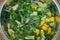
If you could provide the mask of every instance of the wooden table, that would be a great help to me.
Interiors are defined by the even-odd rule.
[[[0,32],[0,40],[4,40],[4,39],[1,34]],[[57,39],[55,40],[60,40],[60,34],[59,32]],[[0,5],[1,5],[3,0],[0,0]],[[59,5],[60,4],[60,0],[58,0]]]

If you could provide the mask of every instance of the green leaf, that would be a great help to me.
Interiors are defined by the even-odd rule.
[[[35,38],[35,36],[26,36],[25,39],[30,40],[34,40]]]

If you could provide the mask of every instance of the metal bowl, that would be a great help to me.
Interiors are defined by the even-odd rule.
[[[1,22],[0,20],[0,32],[2,33],[2,34],[5,40],[10,40],[8,38],[4,33],[2,29]],[[57,8],[57,10],[59,13],[60,15],[60,7],[57,1],[58,0],[53,0],[53,1],[55,4]],[[7,1],[8,0],[4,0],[0,7],[0,18],[1,20],[1,12],[3,7]],[[59,35],[60,29],[60,25],[57,26],[59,26],[58,29],[57,33],[56,34],[52,40],[56,40],[58,33]]]

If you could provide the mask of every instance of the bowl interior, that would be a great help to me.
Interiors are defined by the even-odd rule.
[[[11,4],[9,5],[7,4],[7,2],[5,3],[5,5],[3,6],[3,8],[2,8],[2,12],[1,12],[1,23],[2,23],[2,27],[1,27],[3,32],[7,36],[7,38],[12,39],[11,35],[8,33],[8,29],[11,29],[7,27],[12,25],[12,24],[10,25],[10,22],[11,20],[9,19],[11,15],[10,13],[13,12],[12,9],[10,9],[12,6],[16,5],[16,0],[11,2]],[[59,13],[58,10],[54,2],[51,3],[50,6],[49,6],[51,9],[50,10],[52,13],[55,13],[53,14],[55,19],[56,19],[56,16],[60,16],[58,15]],[[32,34],[32,32],[30,34],[29,31],[27,31],[28,33],[26,33],[22,35],[21,33],[20,36],[18,37],[19,38],[20,36],[22,36],[22,38],[21,38],[22,40],[26,40],[24,39],[25,36],[28,35],[28,37],[30,38],[30,36],[33,37],[32,40],[34,40],[34,37],[36,38],[36,35]],[[52,36],[54,36],[57,32],[59,27],[58,27],[58,22],[55,23],[55,25],[54,25],[54,30],[53,31],[56,31],[54,35],[50,36],[51,37],[53,38]],[[32,27],[34,31],[37,28],[38,29],[40,30],[41,28],[40,27],[35,27],[36,28]],[[24,29],[24,30],[28,30],[32,28],[28,28],[26,27],[27,29]],[[17,11],[20,10],[18,9],[17,11],[14,11],[15,13],[19,13]],[[20,19],[17,17],[17,18],[15,18],[16,20],[19,19],[20,22]],[[49,35],[47,40],[50,39],[52,40],[51,38],[49,38]],[[37,22],[40,22],[41,20],[39,21],[39,18]],[[8,10],[12,10],[10,12]],[[15,15],[15,14],[12,14],[16,16],[17,14]],[[31,34],[35,36],[31,36]],[[21,6],[23,5],[23,3],[21,3],[22,5]],[[39,38],[40,36],[38,37],[37,38]],[[29,10],[31,10],[30,8]],[[27,16],[27,13],[26,16]],[[16,26],[17,24],[16,25],[14,24]],[[53,27],[50,27],[53,28]],[[10,31],[12,32],[11,30]],[[39,34],[42,35],[42,34]],[[6,10],[6,9],[8,9]],[[33,24],[33,25],[35,25]],[[55,30],[55,29],[57,29]],[[41,1],[40,1],[41,2]],[[34,2],[35,3],[35,2]],[[15,3],[15,4],[14,3]],[[18,3],[17,3],[18,4]],[[32,4],[33,4],[33,3]],[[7,5],[6,4],[7,4]],[[27,6],[26,7],[27,7]],[[14,8],[15,9],[15,8]],[[24,9],[24,8],[23,9]],[[35,11],[35,10],[34,10]],[[20,14],[21,15],[21,14]],[[40,14],[39,14],[40,15]],[[18,16],[19,16],[19,15]],[[27,20],[28,21],[28,20]],[[55,20],[56,21],[56,20]],[[15,22],[16,23],[16,22]],[[52,24],[51,24],[52,25]],[[15,27],[14,28],[15,28]],[[18,29],[18,28],[17,28]],[[40,29],[39,28],[40,28]],[[14,29],[13,29],[14,30]],[[19,29],[20,30],[20,29]],[[20,31],[21,32],[21,31]],[[46,33],[45,33],[46,34]],[[19,34],[18,34],[19,35]],[[24,36],[23,36],[24,35]],[[30,35],[30,36],[29,36]],[[23,38],[23,39],[22,38]],[[16,39],[17,40],[17,39]],[[28,40],[28,39],[27,40]]]

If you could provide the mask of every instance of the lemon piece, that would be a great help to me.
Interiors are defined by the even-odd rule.
[[[55,17],[57,22],[60,22],[60,17],[57,16]]]
[[[47,30],[49,27],[49,25],[45,24],[42,26],[42,30],[48,31]]]
[[[42,26],[42,30],[47,30],[47,27],[46,26]]]
[[[52,22],[54,22],[55,18],[54,17],[50,17],[49,20]]]
[[[37,29],[34,31],[38,37],[39,33],[40,35],[40,30],[38,29]]]
[[[44,25],[45,21],[46,20],[41,20],[40,25]]]
[[[48,34],[52,34],[50,33],[52,32],[50,26],[48,29]]]

